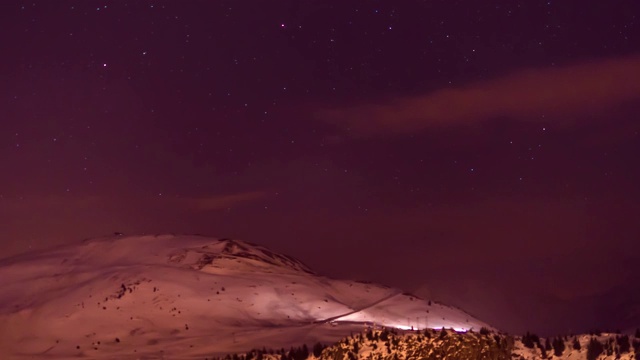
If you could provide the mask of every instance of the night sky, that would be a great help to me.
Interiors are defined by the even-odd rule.
[[[507,331],[574,332],[598,326],[639,326],[624,318],[631,299],[640,297],[640,133],[640,2],[635,0],[585,1],[464,0],[390,1],[299,0],[243,1],[2,1],[0,8],[0,250],[4,256],[112,233],[194,233],[242,239],[297,257],[324,275],[380,282],[456,305]]]

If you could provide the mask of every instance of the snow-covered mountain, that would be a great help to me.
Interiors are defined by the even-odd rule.
[[[326,278],[318,275],[298,260],[243,241],[193,236],[156,236],[114,237],[88,240],[81,244],[25,254],[0,261],[0,352],[4,358],[70,358],[80,356],[95,358],[203,358],[216,354],[245,351],[263,346],[286,347],[297,344],[321,342],[332,343],[352,332],[360,332],[366,324],[400,329],[453,328],[458,330],[477,329],[489,326],[458,309],[422,299],[386,286]]]

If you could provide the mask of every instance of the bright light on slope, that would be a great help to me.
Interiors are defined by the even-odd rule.
[[[394,324],[377,324],[382,326],[394,328],[402,330],[422,330],[426,328],[424,327],[417,328],[413,326]],[[459,327],[451,327],[454,331],[459,332],[466,332],[470,329]],[[443,326],[441,327],[433,327],[432,329],[440,330],[446,328]]]
[[[414,328],[409,326],[403,325],[396,325],[392,327],[403,330],[414,330]]]

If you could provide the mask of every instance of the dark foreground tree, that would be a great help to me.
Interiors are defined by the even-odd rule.
[[[548,337],[547,339],[546,337],[544,347],[546,351],[550,351],[552,348],[551,343]]]
[[[321,354],[325,347],[324,345],[319,342],[313,346],[313,350],[312,351],[315,357],[319,358]]]
[[[539,347],[541,354],[541,358],[543,359],[547,359],[547,350],[546,352],[545,347],[539,345]]]
[[[528,348],[533,349],[538,342],[539,344],[539,338],[537,335],[526,332],[526,333],[522,338],[523,345]]]
[[[587,349],[587,360],[595,360],[604,352],[604,348],[602,344],[596,338],[592,337],[589,342]]]
[[[566,347],[564,340],[560,337],[558,337],[553,340],[553,343],[554,355],[558,357],[562,356]]]
[[[607,356],[610,356],[614,354],[614,339],[610,337],[605,343],[604,345],[604,349]]]
[[[623,336],[618,336],[617,335],[616,340],[620,354],[624,354],[630,352],[631,345],[630,343],[629,336],[627,335],[621,335]]]
[[[581,345],[577,337],[574,337],[572,346],[574,350],[576,350],[580,351],[581,349]]]

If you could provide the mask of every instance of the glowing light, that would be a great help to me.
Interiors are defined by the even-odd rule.
[[[404,325],[396,325],[392,327],[403,330],[413,330],[413,327],[408,326]]]

